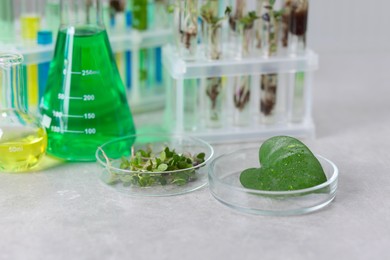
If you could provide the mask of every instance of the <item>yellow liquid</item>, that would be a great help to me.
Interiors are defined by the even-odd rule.
[[[28,97],[28,107],[30,112],[34,114],[38,112],[39,98],[38,74],[38,65],[30,65],[28,66],[27,67],[27,77]]]
[[[26,15],[21,17],[21,26],[22,38],[25,40],[36,40],[37,36],[37,32],[39,31],[40,25],[40,18],[39,16],[31,15]]]
[[[22,171],[26,171],[37,165],[42,158],[45,153],[47,145],[47,136],[45,131],[43,128],[39,128],[36,130],[27,131],[18,129],[11,129],[6,129],[13,132],[9,135],[13,135],[9,138],[0,138],[0,171],[13,172]]]

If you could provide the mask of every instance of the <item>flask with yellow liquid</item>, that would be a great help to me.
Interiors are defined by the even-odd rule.
[[[45,130],[41,125],[38,118],[27,112],[27,101],[26,88],[23,79],[23,56],[17,53],[0,53],[0,172],[17,172],[29,170],[38,164],[45,153],[47,145],[47,139]]]

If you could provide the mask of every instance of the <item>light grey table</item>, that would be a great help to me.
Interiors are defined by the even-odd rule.
[[[314,118],[317,128],[317,139],[306,141],[312,150],[333,160],[340,169],[339,186],[336,200],[323,210],[308,215],[289,217],[269,217],[250,215],[237,212],[217,202],[206,188],[186,195],[160,198],[134,198],[115,192],[102,185],[96,178],[97,166],[93,163],[60,165],[45,171],[29,174],[0,174],[0,259],[7,259],[385,259],[390,256],[390,63],[390,53],[364,54],[320,54],[320,70],[315,74],[314,89]],[[249,144],[216,146],[217,153],[242,147]]]

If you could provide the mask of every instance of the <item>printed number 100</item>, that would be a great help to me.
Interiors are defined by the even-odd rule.
[[[85,134],[90,135],[96,134],[96,129],[94,128],[88,128],[84,130]]]

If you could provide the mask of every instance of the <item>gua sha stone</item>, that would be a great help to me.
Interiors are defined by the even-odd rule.
[[[240,183],[246,188],[270,191],[283,191],[304,189],[315,186],[327,181],[323,168],[318,160],[305,144],[294,138],[286,136],[275,136],[265,141],[260,148],[259,153],[260,168],[252,168],[244,170],[240,176]]]

